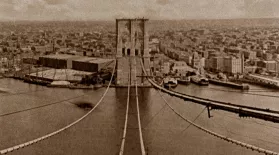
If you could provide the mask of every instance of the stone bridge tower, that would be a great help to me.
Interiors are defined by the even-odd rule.
[[[148,75],[150,75],[150,57],[148,44],[149,40],[147,24],[148,19],[142,18],[136,18],[134,19],[116,19],[116,30],[117,36],[116,40],[117,44],[117,54],[116,52],[117,60],[117,79],[116,84],[122,86],[128,85],[128,75],[131,69],[131,80],[133,86],[136,79],[138,85],[143,85],[147,86],[150,85],[146,79],[142,70],[140,61],[142,60]],[[131,62],[131,68],[128,66]],[[134,73],[136,69],[136,74]]]

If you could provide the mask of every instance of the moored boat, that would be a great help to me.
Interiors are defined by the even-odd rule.
[[[95,85],[94,83],[94,89],[98,89],[102,87],[103,87],[103,81],[104,83],[103,78],[101,78],[98,74],[97,80]]]
[[[178,84],[180,84],[186,85],[190,84],[190,77],[182,76],[184,77],[182,77],[178,79],[177,78]]]
[[[232,82],[227,81],[223,81],[215,79],[209,79],[209,82],[213,84],[224,86],[227,86],[233,88],[245,90],[249,90],[249,85],[245,84],[239,84]]]
[[[95,87],[92,85],[87,85],[81,84],[73,83],[69,85],[69,88],[72,89],[92,89]]]
[[[202,76],[198,75],[194,76],[192,76],[191,79],[192,82],[199,85],[204,86],[208,86],[209,84],[209,80],[206,78]]]
[[[50,83],[51,82],[39,79],[34,79],[27,77],[25,77],[23,78],[24,82],[32,84],[35,84],[45,86],[49,85]]]
[[[174,78],[166,77],[168,78],[164,78],[163,83],[164,87],[169,89],[170,88],[175,88],[178,84],[177,80]]]
[[[98,89],[104,86],[103,85],[102,83],[97,83],[94,85],[94,89]]]
[[[70,84],[70,82],[66,81],[54,81],[52,82],[46,86],[51,87],[65,88],[69,88]]]

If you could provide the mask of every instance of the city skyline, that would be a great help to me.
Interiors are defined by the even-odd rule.
[[[279,10],[275,9],[279,7],[279,1],[271,0],[237,0],[233,1],[227,0],[222,0],[218,1],[214,0],[200,0],[196,2],[193,0],[150,0],[152,1],[144,0],[141,1],[137,0],[106,0],[102,1],[98,0],[91,1],[87,0],[78,1],[74,0],[4,0],[0,2],[0,18],[2,21],[33,20],[45,21],[68,20],[113,20],[116,18],[127,17],[131,18],[136,17],[144,17],[159,20],[166,20],[173,19],[177,20],[184,19],[223,19],[254,18],[279,18]]]

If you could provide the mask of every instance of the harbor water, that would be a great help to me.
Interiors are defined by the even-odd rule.
[[[169,102],[171,106],[183,116],[210,130],[230,138],[273,151],[279,152],[279,124],[251,118],[240,118],[235,114],[227,112],[215,110],[211,111],[212,118],[208,118],[207,110],[203,106],[176,98],[160,92],[152,88],[139,88],[139,100],[143,137],[145,148],[148,154],[210,154],[214,155],[223,154],[258,154],[258,153],[217,138],[200,130],[186,122],[174,113],[165,103],[162,97]],[[22,81],[11,79],[0,79],[0,134],[1,138],[0,145],[0,150],[40,137],[57,130],[73,122],[88,112],[88,109],[83,109],[77,106],[76,103],[89,103],[94,106],[104,93],[105,88],[94,90],[84,90],[60,88],[52,88],[24,83]],[[25,154],[29,155],[68,154],[99,154],[110,155],[119,153],[122,137],[125,118],[127,93],[127,89],[123,88],[110,88],[106,96],[99,106],[87,117],[79,123],[57,135],[22,149],[17,150],[10,153],[20,155]],[[219,86],[210,85],[208,86],[198,86],[194,84],[186,85],[179,85],[175,89],[175,91],[206,98],[239,104],[279,110],[279,91],[251,85],[249,91],[245,91]],[[131,88],[130,108],[128,120],[127,135],[124,154],[140,154],[140,147],[136,107],[135,90]]]

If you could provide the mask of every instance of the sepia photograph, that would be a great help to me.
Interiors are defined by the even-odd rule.
[[[279,155],[279,0],[273,0],[0,0],[0,155],[150,155]]]

